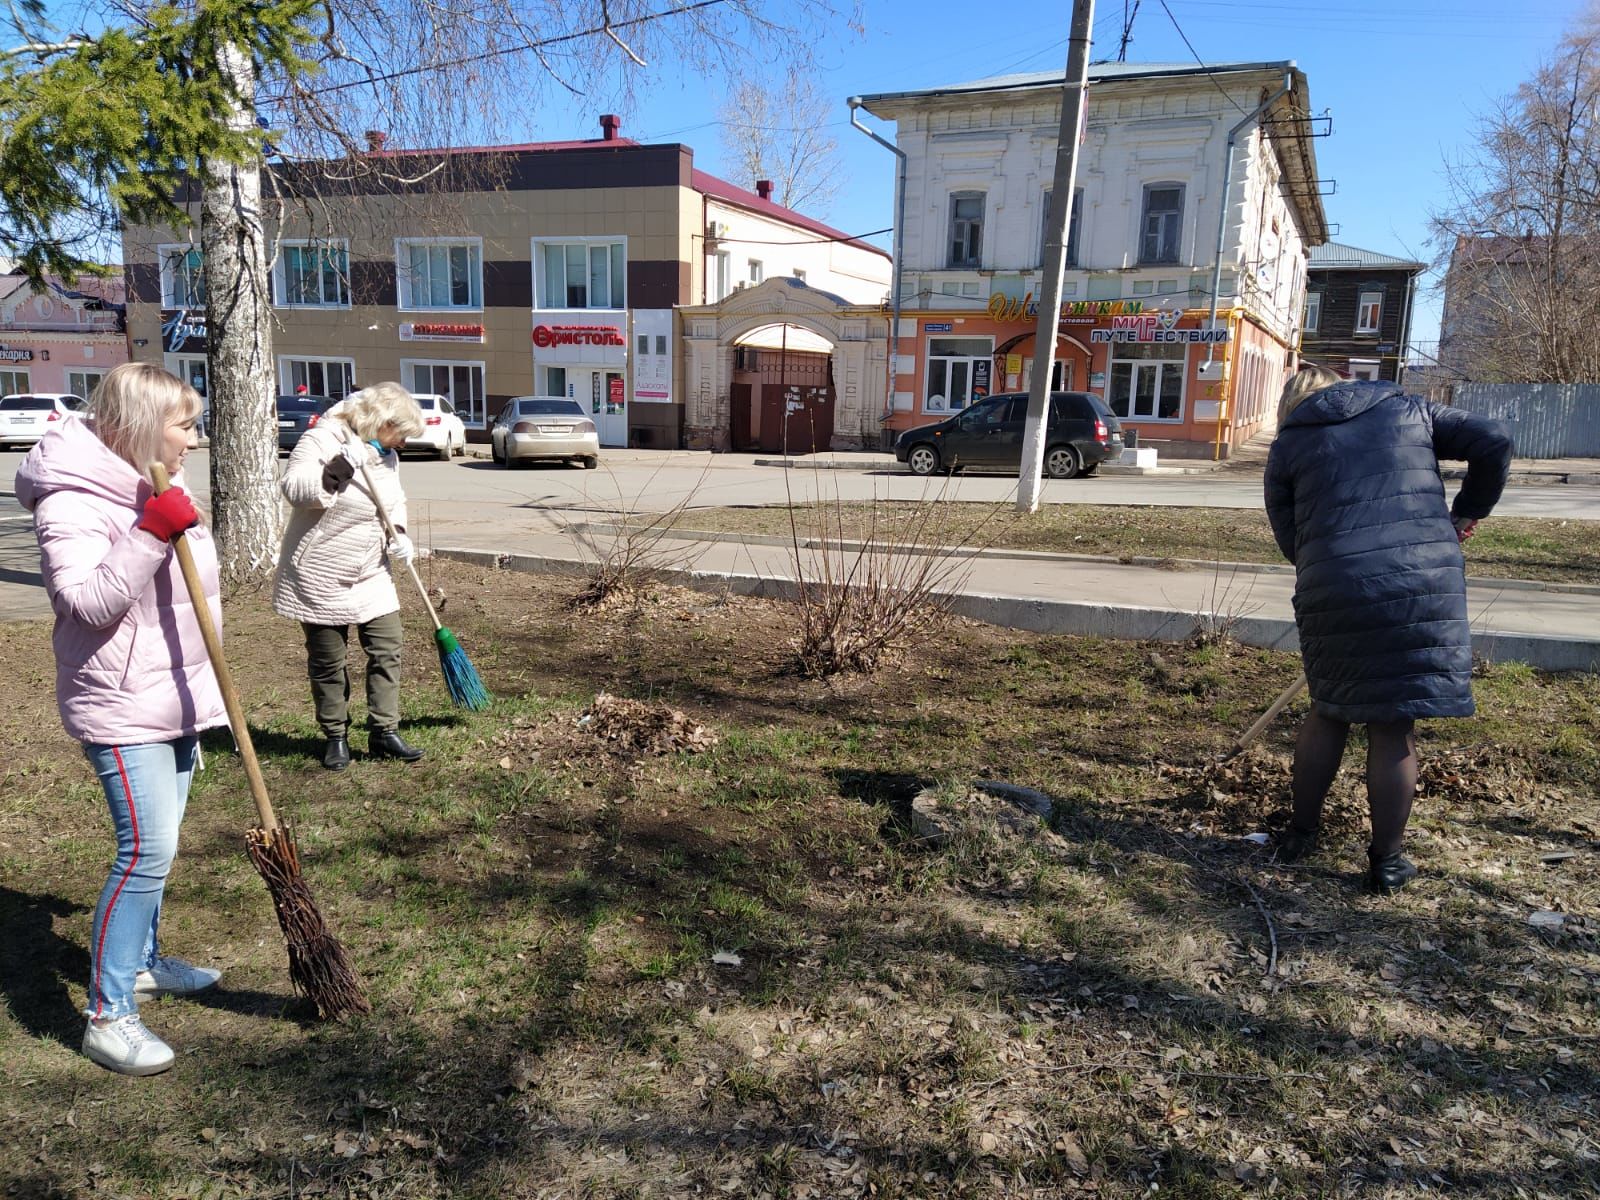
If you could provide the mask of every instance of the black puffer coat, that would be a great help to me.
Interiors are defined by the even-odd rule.
[[[1462,553],[1451,517],[1483,519],[1499,500],[1509,468],[1513,443],[1501,423],[1429,402],[1386,382],[1349,382],[1308,396],[1286,419],[1271,449],[1265,475],[1265,502],[1277,544],[1296,569],[1295,612],[1308,686],[1319,713],[1351,724],[1472,715],[1470,635]],[[1468,475],[1449,509],[1438,465],[1439,458],[1468,461]]]

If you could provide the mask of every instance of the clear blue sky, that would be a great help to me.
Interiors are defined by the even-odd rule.
[[[1446,160],[1470,144],[1476,118],[1522,82],[1585,6],[1582,0],[1524,0],[1518,5],[1472,0],[1166,0],[1172,14],[1203,61],[1293,59],[1308,76],[1313,110],[1331,112],[1334,135],[1317,143],[1320,174],[1337,181],[1337,193],[1325,200],[1329,218],[1341,228],[1336,240],[1399,256],[1433,257],[1426,243],[1428,212],[1441,201]],[[1064,68],[1070,0],[1014,0],[1002,5],[953,0],[865,0],[864,36],[841,32],[821,48],[821,90],[838,99],[835,133],[848,181],[826,217],[850,233],[889,226],[892,206],[892,157],[848,126],[844,98],[850,94],[937,86],[1015,70],[1050,70]],[[645,140],[675,140],[694,146],[697,165],[726,174],[716,117],[723,82],[652,74],[654,82],[636,81],[637,101],[625,115],[624,133]],[[1193,59],[1159,0],[1141,0],[1128,60],[1187,63]],[[548,95],[529,137],[593,136],[594,105]],[[1124,12],[1123,0],[1098,0],[1093,58],[1115,58]],[[1436,291],[1422,292],[1414,338],[1436,338],[1439,302]],[[865,118],[888,137],[894,129]]]

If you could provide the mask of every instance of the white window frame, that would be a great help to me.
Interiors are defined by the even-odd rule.
[[[455,412],[468,428],[484,428],[489,421],[487,411],[486,362],[478,360],[415,358],[401,358],[400,363],[401,381],[403,386],[414,393],[446,394]],[[470,397],[465,404],[452,386],[443,392],[431,385],[426,388],[414,388],[413,370],[418,367],[433,368],[449,368],[453,372],[458,368],[478,371],[478,395],[474,403]]]
[[[981,269],[983,258],[983,236],[987,213],[987,193],[981,189],[969,189],[952,190],[948,195],[947,236],[945,240],[946,269]],[[976,218],[957,218],[956,211],[958,200],[976,199],[980,204]],[[957,243],[958,221],[965,227],[961,231],[961,241],[967,253],[958,259],[956,251]]]
[[[548,398],[560,398],[575,399],[574,386],[565,365],[542,365],[538,367],[540,382],[540,386],[536,394]],[[552,375],[558,371],[560,375],[561,387],[557,393],[550,390],[554,385]]]
[[[713,273],[710,293],[708,303],[718,303],[727,298],[733,287],[731,275],[731,252],[724,250],[716,252],[713,258]]]
[[[755,286],[764,281],[764,264],[762,260],[752,258],[747,260],[747,276],[750,286]]]
[[[64,391],[80,396],[87,400],[96,386],[109,374],[109,368],[81,368],[77,369],[67,368],[64,373]],[[87,386],[81,389],[73,386],[73,376],[79,376]]]
[[[1381,361],[1374,359],[1359,359],[1353,358],[1348,360],[1349,371],[1352,379],[1376,381],[1381,379]]]
[[[1112,344],[1112,354],[1106,373],[1107,380],[1103,398],[1108,407],[1120,420],[1172,425],[1182,424],[1186,420],[1188,372],[1188,353],[1186,348],[1168,358],[1127,356],[1123,344]],[[1168,374],[1175,371],[1179,379],[1178,407],[1171,416],[1159,416],[1163,381]],[[1152,394],[1154,398],[1154,408],[1152,416],[1135,412],[1139,376],[1147,371],[1153,375]],[[1130,365],[1127,416],[1118,412],[1116,389],[1117,368],[1124,364]]]
[[[483,311],[483,238],[474,236],[453,237],[411,237],[395,239],[395,255],[398,310],[414,312],[445,312],[462,313]],[[410,249],[415,246],[454,248],[465,247],[469,256],[469,303],[461,305],[451,304],[441,305],[416,303],[412,295],[413,280],[410,265]]]
[[[1382,311],[1384,295],[1383,291],[1374,289],[1359,292],[1355,333],[1362,336],[1377,335],[1381,330]],[[1370,324],[1365,321],[1365,313],[1370,304],[1373,309],[1373,316]]]
[[[285,309],[351,309],[350,262],[348,240],[342,238],[310,239],[280,239],[273,271],[274,307]],[[287,250],[315,249],[342,256],[342,266],[337,264],[332,267],[336,290],[343,298],[333,301],[321,300],[315,301],[289,300],[288,263]],[[328,264],[324,261],[318,288],[325,296],[328,280]]]
[[[621,234],[591,237],[553,238],[531,238],[531,257],[534,286],[534,308],[541,310],[572,310],[576,309],[619,310],[627,308],[628,280],[628,259],[627,238]],[[566,293],[553,298],[548,293],[544,256],[547,247],[582,247],[585,267],[585,303],[581,305],[569,304]],[[608,303],[595,305],[589,281],[593,250],[598,247],[609,247],[607,278]],[[620,255],[622,296],[611,295],[616,277],[615,258]],[[565,260],[562,278],[565,286]]]
[[[296,385],[293,378],[292,363],[308,364],[315,363],[322,365],[325,379],[329,365],[337,365],[349,368],[343,375],[349,386],[346,396],[359,388],[354,381],[355,369],[355,360],[350,357],[285,354],[278,356],[279,395],[294,395]],[[313,391],[312,394],[334,395],[330,389],[321,393]],[[343,397],[333,396],[338,399]]]
[[[1187,183],[1179,180],[1163,180],[1143,184],[1137,246],[1137,261],[1139,265],[1175,265],[1183,262],[1183,245],[1184,221],[1187,203]],[[1151,193],[1157,190],[1176,190],[1178,194],[1177,208],[1171,215],[1175,216],[1170,257],[1161,254],[1161,245],[1158,237],[1155,254],[1146,255],[1146,244],[1151,217],[1150,205]]]
[[[0,382],[0,395],[24,394],[32,392],[30,368],[0,368],[0,380],[11,379],[12,385],[8,386]],[[21,386],[14,386],[17,380],[21,380]]]
[[[162,309],[185,309],[203,307],[205,302],[205,288],[201,247],[193,243],[173,243],[156,246],[160,278],[161,302]],[[177,259],[187,260],[190,253],[199,256],[189,281],[189,293],[180,304],[176,286],[177,282],[174,271]]]
[[[1308,291],[1306,295],[1302,328],[1306,332],[1319,332],[1320,322],[1320,311],[1323,293],[1318,291]]]
[[[963,411],[973,402],[972,392],[973,364],[986,359],[990,365],[989,395],[995,394],[994,363],[994,340],[992,336],[977,335],[935,334],[925,336],[923,372],[920,406],[924,413],[946,416]],[[938,406],[930,404],[935,361],[945,363],[946,379],[955,369],[954,364],[963,364],[966,371],[966,398],[961,404],[955,404],[947,393]],[[983,341],[988,342],[988,349],[984,354],[968,355],[934,355],[933,342],[954,339],[959,336],[964,340]]]

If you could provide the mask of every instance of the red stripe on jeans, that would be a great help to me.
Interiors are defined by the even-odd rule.
[[[122,889],[138,864],[140,841],[135,806],[120,749],[112,747],[125,797],[133,836],[133,848],[131,861],[108,901],[99,933],[95,952],[92,985],[96,995],[96,1017],[100,1017],[103,1007],[103,997],[100,992],[99,981],[102,969],[105,937],[113,909]]]

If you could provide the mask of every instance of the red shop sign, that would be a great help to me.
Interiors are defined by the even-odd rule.
[[[532,340],[534,345],[543,348],[567,345],[608,346],[625,347],[626,343],[619,328],[610,326],[553,326],[540,324],[533,327]]]

